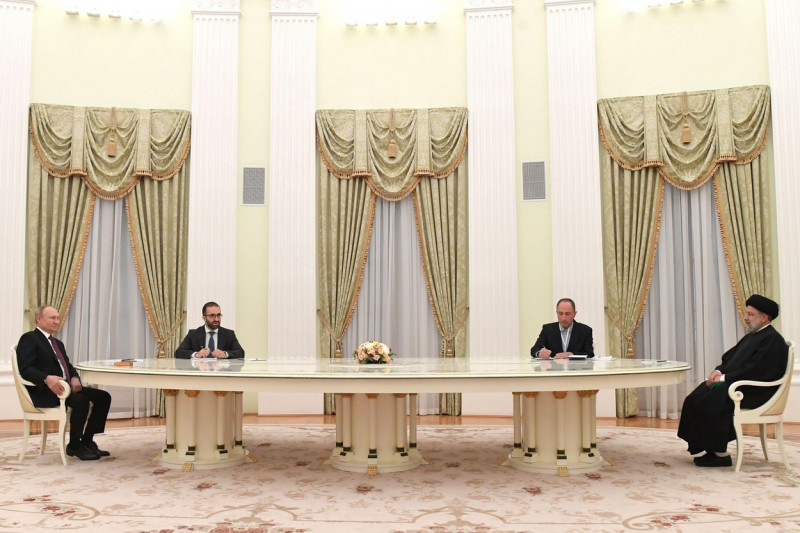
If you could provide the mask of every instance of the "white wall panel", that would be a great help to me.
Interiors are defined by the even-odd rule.
[[[480,359],[519,354],[519,325],[516,192],[514,97],[512,41],[512,2],[491,0],[467,0],[465,9],[467,20],[467,85],[469,120],[468,167],[469,191],[469,349],[471,358]]]
[[[550,130],[550,177],[553,238],[553,316],[555,316],[555,301],[565,296],[575,300],[578,311],[577,320],[593,327],[596,353],[605,354],[605,331],[603,265],[600,196],[594,15],[594,0],[544,0],[547,11],[547,30]]]
[[[209,300],[218,301],[224,314],[223,325],[232,328],[236,325],[236,233],[238,137],[239,0],[195,0],[193,5],[192,142],[190,162],[189,239],[187,283],[187,319],[181,331],[202,325],[201,313],[202,305]]]
[[[0,187],[3,191],[4,205],[4,220],[0,227],[0,241],[2,248],[0,255],[0,292],[4,306],[0,306],[0,388],[7,384],[13,388],[10,372],[11,345],[16,343],[27,325],[21,310],[25,308],[24,294],[25,270],[25,230],[27,178],[28,110],[30,104],[33,15],[35,0],[0,0],[0,111]],[[17,406],[15,398],[12,405]]]

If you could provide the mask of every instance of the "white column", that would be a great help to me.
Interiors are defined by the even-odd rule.
[[[201,306],[209,300],[219,302],[224,316],[223,325],[234,328],[236,316],[236,233],[238,166],[238,108],[239,0],[193,0],[192,137],[190,165],[190,180],[187,288],[187,318],[182,331],[201,325]]]
[[[316,189],[315,161],[316,54],[317,0],[272,0],[271,82],[270,87],[269,208],[267,333],[267,357],[315,358],[317,353],[316,290]]]
[[[595,352],[601,355],[605,354],[604,286],[601,219],[595,51],[594,8],[595,0],[545,0],[547,15],[547,31],[550,130],[550,181],[553,236],[553,314],[556,300],[566,296],[575,300],[578,313],[577,320],[593,327]]]
[[[777,296],[780,304],[780,329],[786,339],[800,342],[800,279],[797,274],[800,263],[800,248],[797,244],[797,236],[794,232],[800,225],[800,182],[797,178],[797,148],[800,144],[800,101],[797,96],[800,92],[800,67],[797,62],[800,57],[800,33],[796,30],[800,24],[800,3],[795,0],[767,0],[765,6],[772,113],[772,133],[774,160],[775,192],[775,203],[777,218],[777,243],[780,292]],[[800,369],[796,354],[795,368]]]
[[[15,343],[26,328],[23,312],[25,308],[24,292],[25,278],[25,238],[27,193],[27,182],[28,110],[30,102],[32,41],[34,0],[0,0],[0,155],[0,188],[3,192],[4,204],[4,221],[0,226],[0,240],[3,252],[0,256],[0,292],[3,296],[4,305],[0,307],[0,369],[0,385],[11,383],[10,370],[11,344]]]
[[[519,331],[516,189],[512,35],[512,0],[465,0],[467,22],[467,84],[469,119],[468,166],[469,192],[469,357],[481,359],[520,354]]]

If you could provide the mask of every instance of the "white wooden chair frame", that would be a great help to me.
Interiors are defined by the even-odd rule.
[[[794,341],[786,341],[789,349],[786,372],[781,379],[769,382],[746,380],[737,381],[730,386],[728,393],[734,404],[734,415],[733,422],[736,433],[737,447],[735,471],[739,472],[743,457],[743,424],[758,424],[762,449],[766,461],[769,461],[766,433],[766,425],[772,423],[776,424],[776,432],[775,436],[782,459],[787,470],[791,468],[785,452],[783,434],[783,415],[787,402],[790,390],[794,363]],[[779,387],[775,393],[764,405],[751,409],[741,409],[741,402],[745,394],[737,389],[742,386],[770,387],[778,385]]]
[[[19,462],[23,461],[27,447],[30,434],[30,421],[35,420],[42,421],[41,434],[41,444],[39,455],[43,455],[46,445],[48,421],[58,421],[58,445],[63,465],[68,465],[65,446],[65,435],[70,409],[66,406],[65,401],[71,390],[70,386],[65,380],[61,381],[65,393],[59,396],[60,400],[59,406],[48,408],[35,407],[25,386],[33,386],[34,384],[22,378],[19,372],[16,348],[15,344],[13,347],[12,366],[15,384],[23,414],[24,428],[22,447],[19,458]]]

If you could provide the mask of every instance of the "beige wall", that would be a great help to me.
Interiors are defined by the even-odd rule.
[[[596,1],[596,27],[598,94],[600,98],[768,83],[763,0],[709,1],[629,13],[620,12],[616,0]],[[65,16],[57,0],[39,0],[35,12],[32,101],[72,105],[191,109],[192,20],[189,0],[174,0],[174,15],[162,25]],[[464,0],[431,0],[438,8],[439,22],[436,26],[346,28],[340,0],[319,0],[317,90],[317,108],[368,108],[466,106],[467,99]],[[513,27],[517,173],[523,161],[549,160],[546,15],[542,0],[515,0]],[[268,0],[243,0],[240,27],[240,71],[239,166],[269,166],[269,74],[270,21]],[[521,202],[521,183],[518,203],[521,351],[528,351],[542,322],[552,320],[554,298],[551,287],[551,235],[566,233],[571,225],[580,223],[580,214],[562,213],[552,225],[549,201]],[[250,353],[259,353],[266,345],[265,321],[268,208],[239,206],[237,212],[239,244],[237,252],[237,332]]]

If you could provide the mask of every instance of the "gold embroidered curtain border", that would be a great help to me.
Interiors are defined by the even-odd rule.
[[[67,316],[76,290],[84,260],[92,221],[95,204],[95,196],[90,194],[86,202],[88,203],[85,214],[82,221],[82,230],[79,242],[79,249],[76,259],[77,263],[73,272],[69,277],[65,292],[60,303],[56,300],[49,298],[44,299],[56,308],[62,318],[56,332],[60,332],[65,322],[64,318]],[[35,309],[34,305],[43,305],[30,303],[24,311],[31,329],[35,326]]]
[[[636,346],[634,333],[641,323],[652,283],[653,273],[658,245],[658,238],[653,240],[648,248],[647,254],[645,278],[643,282],[644,288],[636,304],[636,308],[638,312],[635,318],[633,327],[628,333],[621,323],[618,315],[614,313],[608,305],[604,306],[605,313],[614,326],[625,337],[627,345],[625,358],[634,358],[636,351]],[[664,190],[663,185],[657,198],[658,204],[656,211],[656,219],[654,223],[653,231],[656,236],[660,235],[660,229],[663,216]]]
[[[127,201],[125,205],[127,217],[127,227],[131,245],[134,249],[133,258],[136,274],[137,284],[143,304],[145,308],[147,320],[154,335],[157,343],[156,352],[156,357],[161,358],[166,357],[164,346],[177,331],[181,324],[185,321],[186,315],[186,309],[182,310],[179,318],[173,322],[166,334],[159,334],[160,329],[155,320],[156,312],[146,289],[142,281],[145,275],[145,270],[141,263],[141,257],[144,257],[144,252],[137,244],[136,235],[132,226],[131,204]]]
[[[322,162],[331,173],[341,179],[365,178],[371,190],[379,197],[388,201],[401,201],[414,190],[421,179],[427,177],[441,179],[455,172],[465,156],[467,147],[467,110],[463,108],[440,108],[434,109],[358,110],[319,110],[316,114],[316,143]],[[390,143],[396,147],[396,157],[390,157]]]
[[[432,285],[428,274],[430,267],[427,255],[424,248],[424,238],[420,221],[422,217],[421,209],[417,196],[416,188],[413,193],[414,199],[413,203],[416,223],[415,228],[417,235],[419,252],[423,265],[423,271],[429,303],[433,312],[435,323],[439,332],[442,337],[442,341],[440,349],[440,357],[455,357],[455,340],[465,325],[469,311],[469,306],[465,307],[464,311],[457,317],[451,334],[448,335],[442,325],[440,315],[434,294]]]
[[[29,116],[29,132],[36,157],[43,169],[55,178],[78,176],[95,195],[107,200],[115,200],[127,196],[143,176],[158,181],[172,178],[185,165],[190,149],[190,112],[179,110],[162,110],[90,108],[41,104],[31,104]],[[110,143],[117,149],[114,158],[109,155]]]
[[[374,221],[375,195],[387,201],[398,201],[417,191],[417,187],[423,178],[443,179],[454,174],[463,161],[467,146],[467,110],[463,108],[412,110],[321,110],[316,113],[317,128],[316,141],[321,162],[330,174],[340,179],[364,178],[373,194],[366,243],[368,243],[360,257],[355,291],[350,300],[342,331],[338,334],[321,308],[317,310],[323,329],[334,342],[337,351],[341,353],[343,336],[351,322],[363,280]],[[468,307],[459,314],[450,333],[443,325],[436,303],[424,253],[419,208],[415,199],[415,220],[428,296],[437,328],[442,336],[441,356],[445,356],[454,350],[455,340],[466,323]],[[390,157],[390,144],[394,145],[395,157]]]
[[[63,221],[51,219],[52,213],[42,213],[48,218],[40,220],[40,203],[54,201],[64,195],[58,191],[71,189],[67,182],[55,189],[57,197],[41,188],[51,177],[58,181],[76,179],[77,187],[62,208],[83,210],[72,265],[67,264],[68,272],[51,272],[52,268],[35,275],[29,272],[30,308],[44,300],[55,305],[63,316],[67,315],[76,289],[84,259],[96,196],[109,200],[126,199],[126,209],[137,279],[148,321],[158,343],[158,355],[163,356],[164,348],[185,319],[185,308],[173,316],[173,310],[157,309],[144,285],[151,279],[142,259],[155,251],[144,250],[133,227],[132,199],[143,176],[148,182],[164,184],[173,177],[182,176],[173,189],[180,192],[184,205],[188,195],[188,171],[187,160],[190,148],[191,116],[189,111],[91,108],[37,104],[31,104],[29,118],[29,131],[31,147],[29,161],[29,178],[37,185],[29,192],[29,225],[36,234],[29,235],[29,257],[41,264],[40,255],[50,248],[52,253],[60,254],[69,250],[53,250],[46,243]],[[178,300],[185,301],[185,280],[177,280],[179,290]],[[169,229],[179,229],[186,224],[174,219]],[[84,205],[80,206],[81,189],[85,186]],[[185,262],[185,250],[177,259],[178,263]],[[175,214],[183,210],[182,206],[176,206]]]
[[[363,280],[369,249],[369,244],[364,249],[359,258],[359,269],[356,282],[355,291],[348,306],[348,312],[345,318],[344,327],[340,335],[338,336],[320,308],[317,309],[317,314],[323,327],[331,339],[334,339],[336,356],[341,356],[343,345],[343,337],[349,326],[352,320]],[[369,216],[369,220],[366,238],[366,242],[370,244],[373,229],[376,206],[375,195],[370,199]]]
[[[734,162],[738,165],[748,164],[761,154],[766,145],[769,131],[770,91],[769,86],[750,86],[736,88],[650,96],[606,99],[598,101],[598,125],[601,140],[607,152],[618,165],[630,171],[655,166],[660,176],[671,185],[683,190],[693,190],[705,184],[724,162]],[[682,143],[683,126],[687,126],[691,137],[690,143]]]

